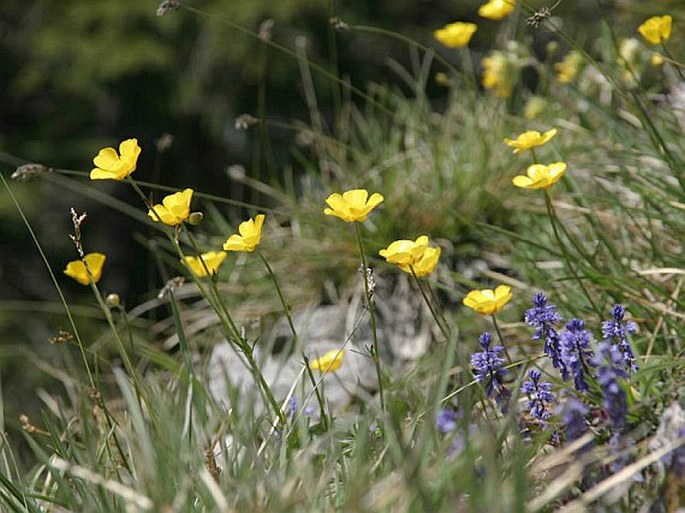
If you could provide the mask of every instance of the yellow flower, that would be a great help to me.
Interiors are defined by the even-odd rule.
[[[414,272],[417,277],[427,276],[429,274],[433,272],[438,262],[441,252],[441,247],[427,247],[418,260],[413,264]],[[409,270],[405,272],[411,272],[410,268]]]
[[[552,129],[542,134],[537,131],[527,131],[519,135],[514,140],[506,138],[504,139],[504,143],[514,148],[513,153],[516,154],[529,149],[543,145],[553,138],[557,134],[557,129]]]
[[[368,191],[361,189],[356,189],[344,192],[342,195],[335,193],[331,194],[325,201],[331,208],[324,209],[324,214],[338,217],[347,222],[359,221],[362,222],[366,220],[370,212],[384,200],[383,196],[378,193],[374,193],[368,198]]]
[[[584,61],[582,54],[576,51],[571,51],[559,62],[554,65],[557,79],[560,83],[570,83],[577,77],[582,68]]]
[[[159,221],[170,226],[175,226],[184,222],[190,216],[190,205],[192,197],[194,191],[187,187],[184,191],[175,193],[164,197],[161,204],[153,205],[152,209],[149,209],[148,216],[154,221]]]
[[[66,269],[63,270],[64,274],[72,278],[82,285],[89,285],[91,281],[96,284],[100,279],[102,274],[102,270],[106,257],[104,254],[98,253],[90,253],[85,255],[85,263],[81,260],[72,261],[68,263]]]
[[[223,245],[223,249],[226,251],[253,252],[261,240],[261,236],[262,228],[265,217],[262,213],[253,219],[251,217],[248,221],[242,222],[239,226],[239,231],[240,235],[236,234],[231,235]]]
[[[213,275],[217,272],[227,255],[224,251],[210,251],[200,255],[200,257],[191,256],[187,256],[180,261],[189,268],[194,275],[201,278],[208,276],[208,272]]]
[[[650,63],[654,66],[656,67],[661,66],[664,62],[664,58],[661,54],[657,52],[653,52],[651,55],[650,59]]]
[[[463,304],[479,313],[486,315],[492,315],[502,310],[505,304],[509,302],[512,296],[511,287],[504,285],[500,285],[493,291],[492,289],[476,290],[470,291],[463,301]]]
[[[336,371],[341,367],[343,358],[345,351],[342,349],[333,349],[322,356],[310,362],[309,367],[312,370],[317,370],[323,373]]]
[[[380,255],[385,258],[387,262],[397,265],[400,269],[407,273],[412,273],[412,267],[416,276],[424,276],[430,274],[434,269],[437,264],[442,249],[429,247],[429,238],[424,235],[417,238],[416,241],[408,240],[398,240],[393,242],[386,248],[379,251]]]
[[[565,162],[557,162],[549,165],[533,164],[527,168],[527,176],[521,175],[513,177],[513,184],[518,187],[530,189],[548,189],[554,185],[565,173],[567,166]]]
[[[95,167],[90,174],[91,180],[104,179],[122,180],[133,172],[136,168],[137,159],[142,149],[137,144],[137,139],[133,138],[121,142],[118,155],[114,148],[108,147],[101,150],[93,160]]]
[[[499,20],[511,14],[515,7],[515,0],[489,0],[488,2],[480,7],[477,13],[482,17],[495,20]]]
[[[509,61],[506,55],[499,51],[493,51],[486,57],[482,59],[481,63],[483,67],[483,76],[482,83],[484,88],[492,90],[495,95],[501,97],[507,97],[511,95],[517,79],[517,71],[515,65]]]
[[[452,48],[467,46],[473,35],[477,30],[477,25],[472,23],[462,22],[455,22],[445,26],[444,28],[438,29],[433,32],[435,39],[447,47]]]
[[[650,18],[638,27],[638,31],[646,41],[652,44],[659,44],[665,42],[670,38],[672,25],[672,18],[669,14],[662,16],[657,16]]]

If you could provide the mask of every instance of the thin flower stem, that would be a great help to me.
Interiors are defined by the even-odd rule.
[[[310,365],[309,359],[303,354],[303,358],[305,367],[305,371],[309,379],[318,402],[320,410],[321,421],[325,430],[327,430],[329,425],[329,421],[327,413],[325,409],[325,403],[319,385],[317,382],[309,365]]]
[[[681,81],[685,81],[685,77],[681,69],[682,64],[674,58],[666,46],[664,42],[662,42],[661,45],[664,52],[669,59],[671,63],[680,77]]]
[[[46,267],[64,308],[67,316],[82,359],[87,376],[91,391],[101,398],[102,396],[87,357],[86,350],[77,328],[75,321],[65,297],[38,239],[13,192],[1,173],[0,178],[11,199],[30,235]],[[104,411],[109,430],[119,453],[123,466],[131,473],[131,468],[125,453],[115,431],[115,422],[104,401],[97,405]],[[112,461],[115,461],[110,445],[107,441],[106,443],[107,451]]]
[[[530,152],[531,152],[534,164],[538,164],[538,160],[536,155],[535,150],[534,148],[530,148]]]
[[[567,266],[579,285],[589,302],[591,306],[601,319],[602,314],[601,310],[597,307],[582,280],[571,263],[567,249],[560,236],[557,226],[559,220],[556,214],[550,195],[549,190],[545,189],[545,198],[548,214],[550,218],[550,222],[556,239]]]
[[[277,279],[270,265],[259,249],[256,249],[256,252],[264,264],[271,279],[275,287],[280,300],[290,328],[293,335],[295,344],[299,347],[299,341],[292,317],[291,308],[290,304],[286,299]]]
[[[448,340],[451,338],[451,334],[446,322],[443,316],[439,316],[434,306],[428,297],[419,280],[416,274],[412,265],[410,265],[410,269],[413,277],[421,293],[423,298],[439,328],[446,340]]]
[[[501,332],[495,315],[493,314],[492,313],[492,318],[495,330],[502,346],[504,349],[505,356],[506,356],[510,364],[514,362],[510,355],[507,348],[503,337]]]
[[[285,422],[285,415],[281,409],[253,356],[253,350],[242,337],[219,293],[216,283],[212,278],[210,282],[210,293],[206,291],[201,282],[202,280],[192,272],[189,272],[203,296],[207,298],[210,305],[221,320],[221,324],[227,332],[227,338],[232,340],[240,348],[248,362],[251,372],[259,384],[262,391],[268,402],[282,421]],[[135,181],[129,175],[127,179],[146,206],[154,212],[157,221],[162,222],[143,192]],[[185,257],[177,239],[166,228],[164,231],[182,261]],[[201,255],[193,237],[184,225],[182,226],[191,244],[197,255]],[[200,256],[200,261],[209,276],[209,270],[204,261]]]
[[[252,348],[241,335],[220,293],[215,279],[210,279],[210,288],[212,300],[209,301],[213,308],[220,318],[224,327],[228,327],[227,331],[230,336],[245,355],[254,378],[257,380],[264,395],[276,414],[284,424],[286,421],[285,415],[276,400],[270,387],[266,381],[254,357]],[[197,254],[201,255],[197,244],[189,230],[183,225],[184,231],[192,247]],[[210,274],[205,262],[201,257],[200,260],[207,273]],[[176,241],[174,242],[180,252],[180,247]],[[206,296],[208,300],[211,298],[208,293]]]
[[[383,378],[380,365],[378,339],[374,304],[371,291],[369,285],[367,270],[368,267],[363,245],[360,226],[358,222],[354,222],[362,263],[362,274],[364,279],[366,306],[368,309],[371,321],[373,340],[373,351],[372,356],[377,376],[379,391],[379,397],[382,411],[385,411],[384,391],[383,382]]]
[[[138,374],[133,365],[127,350],[116,326],[110,309],[106,304],[99,289],[92,279],[90,285],[98,303],[115,338],[123,363],[133,382],[137,398],[142,408],[142,402],[149,404],[144,396],[142,386],[139,379]],[[89,275],[92,275],[84,258],[83,262]]]

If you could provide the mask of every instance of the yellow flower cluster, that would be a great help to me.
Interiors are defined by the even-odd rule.
[[[403,271],[410,274],[414,274],[418,277],[425,276],[433,272],[438,262],[441,252],[441,247],[429,247],[429,240],[427,236],[423,235],[414,240],[398,240],[393,242],[386,248],[379,251],[380,256],[384,257],[388,263],[396,264]]]

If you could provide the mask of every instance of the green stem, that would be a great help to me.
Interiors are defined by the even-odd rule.
[[[411,272],[416,284],[419,289],[421,294],[433,317],[446,340],[449,340],[451,337],[450,330],[448,329],[446,321],[443,315],[441,319],[431,301],[430,301],[419,280],[412,265],[410,265]]]
[[[379,397],[382,411],[385,411],[385,406],[383,380],[380,364],[379,353],[379,346],[377,333],[377,329],[374,304],[371,290],[370,289],[368,276],[367,272],[368,266],[363,246],[360,224],[358,222],[354,222],[356,234],[362,262],[362,274],[364,279],[366,306],[369,312],[372,327],[373,345],[372,360],[373,360],[377,376],[379,391]]]
[[[565,262],[571,273],[574,277],[588,300],[591,306],[601,319],[602,314],[601,310],[597,307],[579,275],[577,273],[571,262],[567,249],[560,236],[557,226],[559,220],[556,214],[551,198],[551,196],[548,189],[545,189],[545,198],[548,214],[550,218],[550,222],[556,239],[563,256]]]
[[[681,66],[679,62],[675,59],[674,58],[666,46],[664,42],[662,42],[661,45],[664,52],[666,56],[670,59],[671,63],[676,70],[681,80],[681,81],[685,81],[685,77],[683,74],[682,70],[680,68]]]
[[[292,317],[291,307],[285,296],[273,271],[270,265],[258,248],[256,252],[264,264],[271,279],[275,287],[280,300],[290,328],[293,335],[296,347],[299,347],[299,341]]]
[[[510,364],[514,362],[510,355],[499,327],[495,314],[492,314],[492,318],[495,330],[497,334],[499,340],[501,344],[504,349],[504,352]]]

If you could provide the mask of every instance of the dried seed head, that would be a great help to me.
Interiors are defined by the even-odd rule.
[[[47,167],[41,164],[34,163],[30,163],[17,167],[16,170],[11,174],[11,179],[17,181],[21,182],[25,182],[29,181],[33,179],[37,176],[44,173],[52,172],[52,168]]]
[[[23,414],[19,415],[19,420],[23,430],[29,433],[33,433],[37,430],[35,426],[31,424],[29,419],[27,415]]]
[[[168,12],[178,10],[181,6],[180,0],[165,0],[160,3],[156,12],[157,16],[162,16],[168,13]]]
[[[49,343],[53,345],[68,343],[73,341],[74,337],[71,333],[60,328],[58,331],[57,335],[53,336],[49,338]]]
[[[337,17],[333,17],[329,19],[329,22],[333,27],[336,31],[343,32],[349,31],[349,25],[346,24],[341,18]]]
[[[526,24],[535,28],[538,28],[540,24],[551,16],[551,9],[547,7],[542,7],[537,11],[533,15],[526,19]]]
[[[70,234],[69,236],[72,240],[81,258],[85,258],[85,254],[83,248],[81,240],[81,225],[87,217],[86,211],[79,215],[72,206],[70,210],[71,213],[73,226],[74,226],[74,235]]]
[[[256,124],[260,121],[253,116],[246,113],[241,115],[236,118],[234,123],[235,129],[240,130],[244,130],[251,126]]]
[[[177,276],[167,281],[163,288],[159,291],[157,298],[161,300],[171,293],[185,282],[185,278],[181,276]]]

